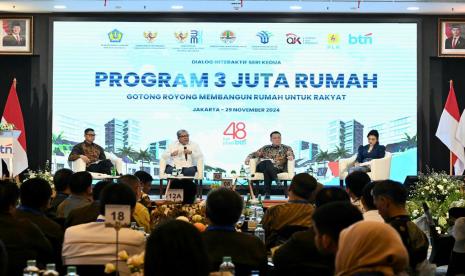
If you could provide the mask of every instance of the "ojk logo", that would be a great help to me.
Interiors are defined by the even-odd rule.
[[[363,45],[371,45],[373,42],[372,33],[367,33],[369,34],[355,36],[357,35],[355,35],[349,34],[349,44],[352,45],[360,44]]]
[[[272,33],[267,31],[260,31],[262,32],[258,32],[256,35],[260,38],[260,42],[263,44],[268,44],[270,40],[270,38],[272,35]]]
[[[0,154],[13,154],[13,148],[11,142],[10,144],[2,145],[0,145]]]
[[[302,44],[301,42],[301,38],[295,34],[293,33],[287,33],[286,36],[286,41],[287,43],[292,45],[297,44]]]

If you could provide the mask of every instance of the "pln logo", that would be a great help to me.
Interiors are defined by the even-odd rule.
[[[149,32],[144,32],[143,35],[146,40],[151,43],[155,41],[158,35],[158,34],[159,33],[155,32],[147,31]]]
[[[199,30],[191,30],[190,33],[190,43],[193,44],[201,44],[202,42],[202,32]]]
[[[227,44],[233,44],[236,39],[237,38],[235,33],[233,31],[227,30],[223,32],[222,32],[220,37],[221,41],[222,41]]]
[[[267,31],[261,31],[256,34],[256,36],[260,37],[259,38],[261,43],[264,44],[268,44],[270,40],[270,38],[272,35],[272,33]]]
[[[188,36],[188,32],[176,32],[174,33],[176,40],[177,38],[177,41],[181,43],[185,43],[187,40]]]
[[[115,29],[108,33],[109,42],[110,41],[112,43],[117,43],[121,42],[121,41],[123,37],[123,33],[116,29]]]
[[[373,42],[373,35],[372,33],[368,33],[364,35],[355,35],[349,34],[349,36],[348,41],[350,45],[358,45],[356,44],[365,45],[371,45]]]
[[[327,48],[330,49],[339,49],[340,45],[340,35],[336,33],[329,33],[327,37],[327,44],[328,44]]]
[[[10,144],[2,145],[0,145],[0,154],[13,154],[13,147],[11,143]]]
[[[293,33],[287,33],[286,36],[286,40],[287,44],[292,44],[290,45],[298,44],[302,44],[301,39],[301,37]]]

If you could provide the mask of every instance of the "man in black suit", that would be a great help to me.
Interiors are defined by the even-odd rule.
[[[451,27],[452,37],[447,38],[445,42],[445,49],[465,49],[465,37],[464,39],[461,35],[461,29],[459,25],[454,25]]]
[[[235,231],[235,225],[241,215],[243,208],[243,200],[236,192],[226,188],[218,188],[209,193],[206,202],[206,217],[212,222],[203,234],[203,238],[209,255],[210,263],[210,271],[218,271],[221,263],[224,256],[230,256],[235,266],[235,275],[250,275],[252,270],[259,270],[261,275],[266,275],[267,261],[265,246],[263,242],[255,236]]]
[[[24,35],[21,35],[21,27],[19,23],[15,22],[12,27],[11,31],[7,36],[3,37],[3,46],[25,46],[26,44],[26,40]]]

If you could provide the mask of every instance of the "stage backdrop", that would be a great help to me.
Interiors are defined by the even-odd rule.
[[[318,177],[322,183],[338,184],[338,159],[356,154],[358,147],[367,143],[366,135],[372,128],[380,131],[380,142],[392,153],[391,178],[402,181],[406,175],[417,174],[417,25],[412,23],[241,23],[195,22],[58,22],[53,23],[53,132],[52,161],[54,170],[68,165],[66,159],[73,144],[83,141],[83,130],[88,127],[95,128],[97,136],[96,142],[126,160],[129,173],[143,167],[154,175],[158,175],[158,161],[169,143],[176,139],[176,130],[187,129],[192,140],[199,144],[203,152],[208,177],[213,171],[239,172],[247,154],[270,142],[269,133],[275,130],[281,131],[283,143],[293,147],[296,157],[296,172],[307,171]]]

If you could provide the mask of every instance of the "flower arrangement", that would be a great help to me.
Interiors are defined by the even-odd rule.
[[[6,131],[15,130],[16,128],[14,124],[10,123],[9,123],[4,122],[0,123],[0,131]]]
[[[143,276],[144,274],[144,264],[145,252],[131,256],[129,256],[127,252],[123,250],[118,253],[118,257],[120,261],[125,261],[128,267],[131,276]],[[108,274],[112,273],[116,271],[116,266],[112,263],[107,263],[105,266],[105,273]]]
[[[425,202],[429,207],[433,218],[436,222],[439,233],[446,233],[449,227],[448,219],[448,210],[458,204],[463,204],[465,207],[465,198],[463,190],[464,185],[463,181],[454,178],[443,172],[436,172],[432,171],[428,173],[419,175],[419,180],[415,187],[409,192],[409,199],[407,203],[407,208],[413,219],[417,219],[424,214],[422,203]]]
[[[41,178],[47,181],[50,185],[53,190],[54,188],[53,176],[50,170],[50,164],[48,160],[47,159],[44,170],[40,170],[40,169],[36,171],[30,170],[27,171],[27,176],[25,180],[23,181],[34,178]]]

